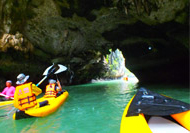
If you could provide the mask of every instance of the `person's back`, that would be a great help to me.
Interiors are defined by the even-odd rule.
[[[36,95],[38,95],[42,92],[41,89],[39,89],[36,85],[31,82],[27,83],[27,81],[29,77],[29,76],[30,75],[26,76],[22,73],[17,76],[17,80],[16,84],[19,86],[16,86],[16,89],[14,97],[14,106],[20,110],[17,111],[21,110],[19,111],[24,111],[25,109],[30,108],[36,106],[40,107],[44,106],[48,104],[48,101],[45,101],[41,102],[38,104],[36,100]]]
[[[51,79],[50,78],[49,83],[46,87],[46,91],[44,96],[45,98],[50,97],[57,97],[58,96],[57,93],[61,91],[62,91],[62,89],[59,81],[56,82],[56,80]]]
[[[20,110],[24,110],[28,108],[33,107],[37,104],[36,97],[32,92],[32,82],[28,83],[25,83],[16,87],[15,95],[14,100],[15,98],[14,106],[18,108]]]

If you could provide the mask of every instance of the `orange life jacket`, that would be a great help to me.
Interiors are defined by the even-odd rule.
[[[46,87],[46,91],[44,97],[56,97],[56,93],[57,95],[55,88],[55,84],[51,84],[53,85],[47,85]]]
[[[16,89],[15,93],[17,96],[18,97],[16,101],[14,102],[17,102],[18,106],[18,109],[23,111],[24,110],[28,108],[33,107],[37,104],[36,97],[32,92],[32,82],[28,83],[27,83],[16,87]]]

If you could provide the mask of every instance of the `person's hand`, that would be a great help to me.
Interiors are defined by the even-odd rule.
[[[10,96],[5,97],[8,99],[14,99],[14,97]]]
[[[10,96],[5,96],[5,97],[7,100],[10,99]]]
[[[57,84],[59,88],[59,91],[62,91],[62,88],[60,83],[58,79],[57,81]]]

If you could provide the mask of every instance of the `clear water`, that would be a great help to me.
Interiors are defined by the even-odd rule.
[[[119,133],[120,128],[120,124],[123,111],[128,102],[131,98],[136,92],[135,86],[124,81],[113,81],[109,82],[97,83],[83,85],[66,87],[66,89],[69,93],[69,96],[65,103],[54,113],[46,117],[42,118],[31,118],[14,121],[12,118],[13,111],[9,116],[5,117],[0,117],[0,131],[5,131],[9,133],[15,132],[19,132],[23,133],[28,132],[52,132],[75,133]],[[189,88],[166,86],[155,86],[143,86],[153,91],[167,95],[174,98],[185,102],[190,103],[190,93]],[[14,106],[5,106],[0,108],[0,115],[7,114]]]

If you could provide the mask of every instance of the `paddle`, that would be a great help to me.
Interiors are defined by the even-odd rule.
[[[5,117],[9,115],[9,114],[17,108],[13,107],[8,113],[4,115],[0,115],[0,117]]]
[[[45,70],[43,74],[44,76],[45,74],[45,76],[38,84],[33,86],[32,88],[32,92],[37,96],[42,93],[41,89],[37,87],[45,80],[45,79],[51,75],[56,74],[57,74],[66,70],[67,70],[67,67],[64,66],[60,64],[54,64],[52,65]]]
[[[44,75],[46,76],[40,81],[39,82],[36,86],[39,86],[45,79],[51,75],[60,73],[67,70],[67,67],[64,66],[60,64],[54,64],[52,65],[45,70],[43,74]],[[5,115],[1,115],[0,117],[8,116],[15,108],[13,108],[9,113]]]
[[[60,69],[53,74],[56,74],[56,77],[59,82],[57,74],[62,72],[68,69],[67,68],[67,67],[64,66],[60,64],[58,64],[59,68]],[[46,71],[42,74],[45,75],[47,74],[47,71]],[[59,88],[61,88],[61,86],[62,85],[58,84]]]
[[[0,93],[0,96],[8,97],[10,96]],[[15,99],[12,97],[10,97],[10,99]]]
[[[46,76],[35,86],[38,86],[48,77],[53,74],[57,74],[62,72],[68,69],[67,68],[67,67],[64,66],[60,64],[54,64],[52,65],[45,70],[43,74],[44,75]]]

